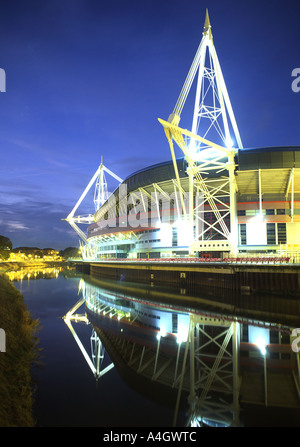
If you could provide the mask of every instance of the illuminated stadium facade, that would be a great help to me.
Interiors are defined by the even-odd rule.
[[[94,258],[145,258],[182,257],[190,255],[189,234],[188,224],[185,223],[176,187],[173,163],[171,161],[151,166],[133,174],[124,181],[105,204],[95,214],[95,223],[89,226],[87,234],[88,240],[87,249]],[[260,253],[297,255],[297,234],[300,234],[300,206],[299,195],[300,147],[282,148],[249,149],[239,150],[236,156],[237,209],[236,216],[238,227],[238,253]],[[230,253],[230,245],[225,243],[220,233],[207,223],[202,221],[195,216],[193,223],[193,236],[196,241],[201,230],[203,234],[202,250],[192,254],[196,256],[227,257]],[[187,173],[187,162],[182,158],[177,161],[187,209],[189,202],[189,177]],[[214,216],[208,204],[204,203],[199,213],[206,214],[213,220]],[[201,202],[202,196],[195,188],[193,196],[193,206],[195,210],[197,200]],[[222,178],[214,176],[211,180],[221,183]]]
[[[123,181],[101,164],[79,201],[66,219],[79,234],[83,242],[81,246],[84,259],[94,260],[113,259],[156,259],[186,257],[219,259],[248,256],[287,256],[294,261],[298,261],[298,235],[300,230],[300,147],[276,147],[249,149],[243,147],[214,45],[209,18],[207,13],[202,39],[173,112],[166,121],[159,119],[170,147],[171,160],[150,166],[132,174]],[[197,73],[197,85],[191,132],[179,127],[182,109]],[[74,213],[96,179],[95,199],[96,213],[92,216],[75,218]],[[108,196],[104,170],[121,182],[115,192]],[[89,223],[87,235],[78,228],[77,223]],[[181,152],[176,156],[174,142]]]

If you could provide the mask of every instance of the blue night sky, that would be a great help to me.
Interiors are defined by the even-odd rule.
[[[78,244],[78,236],[63,219],[71,210],[99,165],[102,154],[105,165],[122,178],[145,166],[170,159],[169,147],[158,118],[167,119],[173,109],[202,36],[206,7],[209,11],[215,45],[239,128],[244,147],[299,145],[300,94],[291,90],[291,71],[300,65],[299,2],[295,0],[276,1],[174,0],[0,0],[0,66],[6,72],[6,92],[0,93],[0,234],[10,237],[14,247],[25,245],[60,249]],[[181,127],[191,128],[192,108],[187,105],[182,114]],[[94,212],[91,197],[86,206],[77,212]],[[117,183],[107,176],[110,191]]]

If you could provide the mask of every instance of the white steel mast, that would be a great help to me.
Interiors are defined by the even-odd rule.
[[[185,209],[183,195],[181,195],[182,206],[184,217],[190,224],[190,254],[193,255],[195,251],[229,251],[233,253],[237,252],[238,236],[236,213],[236,197],[237,187],[235,179],[235,156],[236,150],[232,146],[243,148],[239,132],[213,41],[208,11],[206,15],[202,39],[174,109],[167,122],[159,119],[164,128],[170,147],[177,183],[180,185],[180,181],[173,143],[175,141],[184,154],[188,164],[188,173],[190,180],[190,188],[189,213]],[[179,127],[182,111],[198,70],[198,75],[191,131],[185,130]],[[200,200],[196,208],[194,202],[194,188],[198,189],[204,197]],[[222,173],[215,182],[204,175],[213,170],[218,174]],[[200,229],[194,238],[194,226],[197,219],[200,224],[195,226]]]
[[[105,172],[114,178],[119,182],[122,183],[123,180],[103,165],[103,161],[101,156],[101,162],[98,168],[83,192],[74,207],[65,220],[69,223],[71,227],[75,230],[85,244],[87,244],[87,238],[85,233],[78,227],[77,223],[82,224],[86,224],[91,225],[94,221],[94,215],[91,214],[87,215],[82,215],[74,216],[75,213],[80,205],[81,204],[93,185],[95,184],[94,196],[94,200],[95,212],[105,203],[109,196],[108,192],[106,179],[104,173]]]

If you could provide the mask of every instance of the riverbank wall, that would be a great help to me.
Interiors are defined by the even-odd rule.
[[[132,261],[76,262],[77,270],[95,277],[169,287],[191,291],[195,291],[203,287],[213,290],[219,289],[249,293],[286,294],[300,298],[300,265],[284,263],[286,264],[252,264],[208,263],[178,262],[154,262],[150,261],[130,262]]]

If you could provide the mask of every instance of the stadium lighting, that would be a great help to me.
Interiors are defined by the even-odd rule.
[[[230,137],[226,139],[226,147],[228,148],[232,148],[233,146],[233,142],[231,138]]]
[[[187,341],[188,335],[188,326],[184,325],[180,325],[178,329],[177,338],[177,343],[180,344]]]
[[[264,338],[260,337],[257,339],[256,339],[255,343],[259,349],[262,355],[264,356],[266,353],[266,344]]]
[[[266,347],[269,343],[270,336],[269,331],[269,329],[255,326],[249,326],[249,342],[254,344],[258,347],[260,351],[263,356],[266,354]]]

